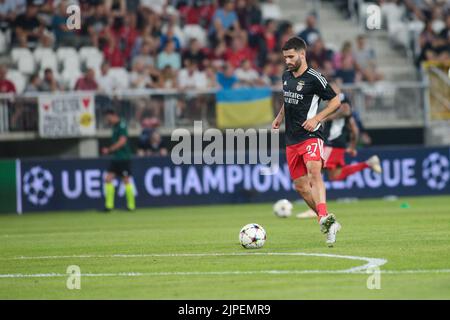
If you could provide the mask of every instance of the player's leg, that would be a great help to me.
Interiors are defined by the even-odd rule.
[[[350,175],[355,174],[353,173],[359,172],[367,168],[371,168],[374,172],[381,173],[382,170],[378,156],[373,156],[366,161],[350,165],[345,165],[341,167],[337,167],[333,170],[328,170],[328,176],[331,181],[336,181],[343,180]]]
[[[335,216],[332,214],[328,214],[326,202],[326,190],[322,175],[322,168],[324,164],[323,160],[324,158],[323,141],[320,139],[309,139],[303,144],[304,152],[302,155],[302,159],[306,167],[311,186],[311,191],[313,200],[316,206],[316,210],[322,233],[327,233],[335,221]]]
[[[114,209],[115,188],[113,182],[115,177],[115,173],[112,171],[108,170],[108,171],[105,177],[105,210],[110,210]]]
[[[130,160],[122,160],[120,163],[120,170],[122,178],[122,180],[125,186],[125,193],[127,205],[127,209],[131,211],[136,209],[135,200],[135,198],[134,189],[130,179],[131,175],[131,164]]]
[[[310,209],[316,214],[317,214],[316,210],[316,206],[314,201],[312,195],[311,183],[310,183],[308,175],[305,175],[301,177],[294,180],[294,183],[295,189],[304,200]]]
[[[125,190],[127,205],[128,210],[135,210],[136,207],[135,202],[135,198],[134,189],[132,184],[130,180],[130,176],[123,176],[123,179],[122,179],[125,186]]]
[[[325,187],[322,176],[321,172],[322,168],[322,160],[314,161],[310,160],[306,162],[307,174],[310,183],[311,189],[311,196],[313,201],[315,205],[315,209],[319,217],[327,216],[326,198],[326,194]]]

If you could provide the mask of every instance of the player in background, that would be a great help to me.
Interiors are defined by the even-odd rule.
[[[125,120],[121,119],[117,113],[117,112],[112,109],[108,109],[105,113],[107,123],[112,126],[112,143],[109,147],[105,147],[101,150],[103,155],[112,155],[112,159],[105,178],[105,211],[108,212],[114,209],[115,189],[113,181],[117,176],[121,177],[125,187],[126,200],[127,204],[127,209],[131,211],[135,210],[135,198],[133,186],[130,181],[131,171],[131,149],[129,145],[127,126]]]
[[[298,37],[293,37],[284,44],[282,51],[287,68],[282,77],[284,103],[272,124],[272,129],[279,129],[284,117],[285,123],[286,155],[290,172],[295,188],[311,209],[317,213],[321,231],[327,235],[326,243],[331,247],[335,242],[337,233],[341,228],[334,215],[328,212],[326,201],[326,191],[321,172],[324,163],[322,126],[321,121],[338,109],[340,105],[339,97],[321,74],[307,65],[306,56],[306,44],[304,40]],[[322,111],[317,112],[321,99],[330,101]]]
[[[352,110],[350,102],[344,93],[340,93],[338,87],[332,84],[333,89],[339,94],[341,102],[339,109],[324,120],[324,133],[326,137],[324,150],[325,162],[324,168],[327,172],[328,177],[330,181],[339,181],[343,180],[347,177],[366,168],[370,168],[377,173],[382,173],[379,157],[375,155],[363,162],[349,165],[345,163],[345,153],[349,153],[354,158],[357,154],[356,146],[358,139],[359,131],[355,120],[352,115]],[[295,216],[298,218],[308,218],[315,217],[316,213],[312,208]]]

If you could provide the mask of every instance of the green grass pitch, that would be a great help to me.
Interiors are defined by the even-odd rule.
[[[272,204],[233,205],[140,209],[132,213],[118,210],[108,214],[96,212],[67,212],[0,216],[0,299],[450,299],[450,196],[436,197],[401,198],[394,201],[370,200],[348,203],[329,202],[329,207],[343,227],[334,248],[326,248],[324,236],[320,232],[316,219],[298,220],[294,215],[306,207],[302,204],[295,204],[293,216],[285,219],[277,218],[272,212]],[[365,265],[364,261],[331,257],[300,255],[270,255],[266,253],[291,253],[295,252],[377,258],[388,260],[381,268],[380,280],[381,288],[369,290],[367,285],[369,274],[363,273],[328,272]],[[251,222],[259,223],[266,229],[268,238],[264,247],[257,250],[246,250],[238,244],[238,234],[241,227]],[[70,290],[66,287],[67,277],[66,270],[72,264],[81,268],[81,289]],[[267,274],[267,270],[278,270]]]

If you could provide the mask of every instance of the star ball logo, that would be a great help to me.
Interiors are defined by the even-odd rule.
[[[47,204],[50,199],[54,194],[53,177],[49,171],[39,166],[35,166],[25,173],[23,177],[23,191],[27,198],[32,204],[40,206]]]
[[[449,161],[447,157],[442,155],[437,152],[433,152],[423,161],[422,165],[423,169],[422,174],[423,178],[425,179],[427,184],[431,189],[440,190],[446,187],[448,180],[449,182],[450,176]]]

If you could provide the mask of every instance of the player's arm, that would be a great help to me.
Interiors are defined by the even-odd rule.
[[[341,118],[347,117],[351,115],[351,109],[349,104],[347,103],[342,103],[336,112],[333,113],[322,120],[323,122],[330,121]]]
[[[333,113],[338,109],[341,104],[340,100],[339,95],[335,95],[328,103],[326,107],[314,117],[305,121],[302,125],[303,128],[309,131],[313,132],[320,122]]]
[[[350,128],[350,142],[349,146],[346,151],[353,156],[356,156],[357,154],[356,147],[359,136],[359,130],[356,123],[355,119],[352,117],[349,118],[349,122],[348,124]]]
[[[122,148],[127,142],[127,136],[123,135],[121,135],[116,143],[113,144],[109,147],[103,149],[103,153],[105,154],[109,154],[114,152]]]
[[[272,129],[279,129],[280,126],[283,120],[285,114],[284,107],[284,102],[278,114],[272,124]]]

